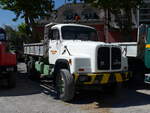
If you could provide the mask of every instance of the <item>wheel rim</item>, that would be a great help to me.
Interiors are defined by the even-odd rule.
[[[64,78],[60,76],[58,78],[58,90],[60,94],[60,95],[64,93],[65,87],[65,85]]]

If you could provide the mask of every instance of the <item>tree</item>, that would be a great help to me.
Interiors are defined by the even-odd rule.
[[[139,5],[140,6],[143,2],[143,0],[85,0],[85,2],[89,3],[98,8],[104,9],[105,13],[105,24],[106,28],[105,26],[106,30],[105,28],[106,33],[105,34],[107,40],[108,36],[109,35],[106,35],[108,31],[109,21],[108,19],[112,17],[109,17],[109,13],[111,13],[117,15],[117,13],[121,11],[122,9],[124,13],[124,17],[126,17],[126,23],[121,24],[119,25],[122,32],[126,34],[131,34],[132,28],[132,9],[137,9]]]
[[[20,23],[22,24],[18,25],[17,30],[18,28],[17,33],[18,37],[22,40],[23,43],[29,43],[31,41],[28,36],[26,29],[26,26],[28,26],[24,23]]]
[[[26,25],[27,25],[26,28],[28,35],[32,32],[30,32],[31,30],[31,26],[35,24],[36,19],[38,19],[43,16],[47,16],[50,11],[52,11],[52,9],[54,6],[54,2],[51,0],[0,0],[1,8],[4,9],[12,11],[16,14],[16,18],[12,19],[15,20],[17,20],[19,17],[24,18]]]
[[[20,41],[22,40],[20,40],[16,30],[14,29],[10,26],[5,25],[4,28],[6,32],[7,36],[8,44],[10,49],[16,50],[16,47],[17,49],[19,44],[20,46]]]
[[[23,43],[27,43],[31,41],[28,36],[26,30],[26,25],[27,24],[23,23],[19,25],[17,29],[15,29],[10,26],[5,25],[4,28],[6,32],[7,36],[7,38],[9,45],[10,49],[14,49],[16,51],[23,51]]]

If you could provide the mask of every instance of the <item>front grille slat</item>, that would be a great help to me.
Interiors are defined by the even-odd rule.
[[[116,70],[121,68],[121,49],[116,47],[101,47],[98,49],[97,60],[97,66],[98,70],[108,70],[113,69],[111,70]]]
[[[112,52],[111,57],[112,55],[111,59],[112,57],[111,66],[112,70],[119,69],[121,68],[121,50],[118,48],[112,47]]]
[[[98,64],[98,69],[101,70],[109,70],[110,68],[110,48],[106,47],[100,47],[98,50],[98,58],[97,56]]]

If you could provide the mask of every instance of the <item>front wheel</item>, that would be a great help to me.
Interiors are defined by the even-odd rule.
[[[73,99],[75,91],[75,88],[74,79],[70,72],[66,69],[60,69],[60,70],[57,75],[56,80],[56,86],[57,90],[56,88],[58,95],[58,96],[61,100],[66,101],[71,101]]]

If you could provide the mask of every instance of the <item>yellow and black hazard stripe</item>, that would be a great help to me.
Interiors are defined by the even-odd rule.
[[[146,48],[150,48],[150,44],[146,44],[145,47]]]
[[[90,74],[79,74],[75,73],[74,75],[76,83],[77,84],[85,84],[89,85],[94,84],[106,84],[116,82],[121,82],[129,80],[129,74],[131,73],[127,72],[120,72],[122,73],[118,72],[113,72],[115,73],[106,73]]]

